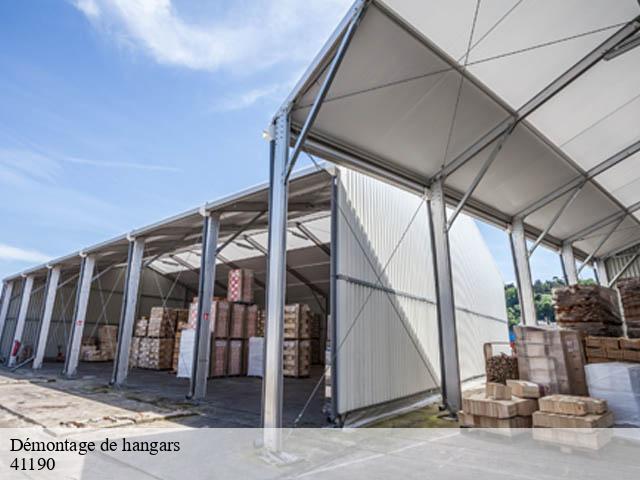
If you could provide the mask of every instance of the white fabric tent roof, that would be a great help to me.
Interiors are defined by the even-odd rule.
[[[516,126],[469,200],[466,210],[506,228],[515,216],[524,216],[528,235],[533,238],[543,231],[579,185],[584,185],[544,239],[547,245],[558,246],[564,241],[571,241],[581,259],[596,249],[598,258],[610,255],[640,241],[640,48],[631,49],[612,58],[602,58],[622,41],[634,40],[640,27],[640,6],[637,0],[510,0],[477,2],[473,0],[376,0],[369,2],[310,133],[305,147],[308,151],[420,191],[438,176],[444,176],[449,201],[455,205],[467,190],[505,131],[517,120]],[[295,133],[301,129],[344,30],[362,2],[357,2],[287,100]],[[613,227],[616,231],[600,246]]]

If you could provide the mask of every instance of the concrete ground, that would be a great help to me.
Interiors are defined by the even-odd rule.
[[[64,379],[59,375],[63,365],[56,363],[47,363],[37,372],[26,366],[14,372],[0,369],[0,427],[14,427],[36,425],[48,427],[69,426],[114,426],[151,423],[165,420],[191,427],[260,427],[261,378],[249,377],[229,377],[209,380],[207,398],[199,402],[187,401],[188,380],[178,378],[169,372],[132,369],[125,388],[111,388],[108,384],[112,371],[112,363],[100,363],[80,363],[76,379]],[[323,373],[323,366],[312,367],[312,377],[303,379],[285,378],[283,422],[285,426],[292,426]],[[298,427],[321,427],[327,423],[322,412],[324,388],[317,389],[304,415],[298,423]]]

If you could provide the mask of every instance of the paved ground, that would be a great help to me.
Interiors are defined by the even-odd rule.
[[[114,426],[154,422],[166,419],[182,425],[196,427],[260,427],[261,379],[249,377],[232,377],[208,381],[208,398],[196,403],[185,400],[189,382],[170,373],[136,369],[131,370],[126,387],[119,389],[109,387],[112,365],[108,363],[81,363],[77,379],[65,379],[60,376],[61,364],[48,363],[38,373],[27,367],[12,373],[7,370],[0,370],[0,427],[38,425],[47,427],[66,426]],[[322,373],[322,367],[315,367],[309,379],[285,379],[284,402],[284,426],[291,426],[309,397]],[[318,427],[326,425],[323,413],[323,388],[319,388],[297,426],[304,427]]]

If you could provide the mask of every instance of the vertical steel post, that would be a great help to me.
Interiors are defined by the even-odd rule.
[[[138,304],[143,262],[145,242],[144,238],[130,238],[125,280],[123,292],[122,305],[117,347],[112,376],[110,384],[123,385],[128,375],[131,341]]]
[[[78,281],[78,288],[74,311],[72,332],[69,339],[63,375],[70,378],[76,376],[79,360],[80,348],[82,340],[87,311],[90,295],[91,286],[93,279],[93,273],[95,265],[95,257],[91,255],[83,256],[81,267],[81,271]]]
[[[190,385],[189,398],[196,399],[204,399],[207,392],[207,381],[209,370],[211,343],[211,333],[213,329],[211,324],[214,320],[210,316],[214,291],[216,263],[216,253],[220,222],[218,214],[203,211],[202,251],[198,295],[198,312],[194,348],[193,362]]]
[[[14,337],[10,354],[7,363],[10,368],[15,365],[21,347],[22,337],[26,321],[33,286],[34,278],[31,274],[24,278],[20,305],[14,333]]]
[[[431,244],[435,265],[435,277],[436,281],[440,352],[441,364],[441,379],[443,403],[454,416],[461,410],[461,390],[457,334],[455,312],[455,305],[447,220],[447,214],[444,190],[444,181],[441,179],[434,182],[431,187],[431,196],[429,203],[431,230]]]
[[[264,432],[264,443],[266,448],[278,451],[281,447],[281,438],[278,429],[282,427],[283,378],[282,349],[284,322],[284,309],[286,289],[286,237],[288,186],[286,171],[288,162],[290,134],[289,112],[281,111],[276,119],[275,124],[270,172],[269,223],[268,245],[269,245],[266,300],[267,316],[265,338],[265,373],[263,383],[263,398],[262,413]]]
[[[337,311],[338,299],[337,293],[338,257],[338,239],[339,191],[340,171],[336,168],[336,174],[332,180],[331,187],[331,222],[330,269],[330,300],[329,304],[330,322],[327,327],[330,327],[330,356],[331,362],[329,366],[330,370],[331,388],[331,420],[336,421],[338,417],[338,348],[338,332],[337,328],[339,319]],[[326,351],[323,352],[326,358]]]
[[[54,266],[49,269],[46,287],[45,296],[45,300],[37,346],[33,363],[33,369],[40,369],[42,366],[47,344],[49,331],[51,322],[56,299],[57,291],[61,270],[59,266]]]
[[[523,219],[518,217],[513,220],[510,232],[509,233],[516,276],[521,309],[522,323],[525,325],[536,325],[536,312],[528,251]]]
[[[561,255],[561,259],[563,264],[567,279],[568,285],[574,285],[578,283],[578,274],[573,249],[570,243],[565,242],[562,246]]]
[[[14,281],[7,282],[3,282],[3,286],[2,303],[0,307],[0,345],[2,342],[2,338],[4,333],[4,329],[6,321],[8,314],[9,308],[12,298],[13,291]]]
[[[595,264],[598,281],[599,285],[607,287],[609,283],[609,279],[606,267],[606,261],[599,258],[595,260]]]

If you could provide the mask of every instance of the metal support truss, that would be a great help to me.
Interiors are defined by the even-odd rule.
[[[609,282],[607,286],[610,288],[612,288],[623,274],[625,274],[631,266],[640,256],[640,250],[631,257],[623,267]]]
[[[198,296],[198,308],[193,360],[188,398],[197,400],[205,398],[207,390],[207,380],[209,373],[211,334],[212,330],[210,314],[214,292],[214,284],[216,272],[216,254],[218,238],[220,227],[220,218],[218,213],[203,212],[202,250]]]
[[[431,228],[431,240],[432,252],[434,259],[436,286],[440,352],[441,362],[441,387],[444,406],[455,416],[461,409],[461,391],[455,305],[449,239],[447,229],[447,223],[446,202],[444,190],[444,181],[440,179],[432,184],[429,205]]]
[[[286,289],[286,243],[288,188],[287,168],[290,133],[290,121],[288,112],[282,110],[275,121],[274,136],[270,146],[271,155],[270,176],[270,194],[266,307],[267,313],[265,339],[265,363],[263,385],[262,418],[264,430],[264,445],[268,450],[277,451],[281,449],[281,436],[279,430],[282,426],[283,376],[282,354],[284,327],[284,309]]]
[[[598,244],[595,249],[591,252],[578,269],[577,273],[579,274],[591,261],[597,254],[599,250],[600,250],[613,234],[622,223],[626,217],[624,217],[619,220],[607,234],[603,236],[602,240]]]
[[[7,365],[11,367],[15,366],[21,348],[22,336],[24,329],[33,287],[34,279],[33,275],[29,275],[24,278],[20,305],[14,333],[14,337],[11,350],[8,358]]]
[[[352,18],[347,28],[328,68],[324,79],[317,93],[313,104],[307,116],[293,148],[292,152],[285,168],[285,179],[288,179],[295,165],[297,159],[302,150],[307,136],[310,131],[336,75],[340,65],[344,57],[365,9],[366,2],[362,2],[354,13]]]
[[[33,363],[33,369],[38,369],[42,367],[48,339],[50,326],[57,296],[57,292],[61,273],[61,268],[58,266],[54,266],[49,269],[47,277],[44,305],[41,320],[40,330]]]
[[[234,233],[218,247],[216,249],[216,254],[219,253],[230,244],[234,242],[237,238],[254,225],[267,211],[261,211],[255,216],[245,225]]]
[[[567,285],[574,285],[578,284],[578,272],[576,266],[576,262],[573,250],[572,244],[568,242],[563,242],[561,250],[561,259],[563,266],[563,271],[565,275],[565,278]]]
[[[331,255],[330,247],[323,243],[321,241],[310,229],[300,222],[296,222],[295,226],[306,238],[312,242],[328,256],[330,257]]]
[[[2,303],[0,307],[0,340],[1,342],[4,331],[4,328],[8,314],[10,305],[12,300],[12,295],[13,291],[14,281],[9,281],[3,283]]]
[[[85,255],[82,260],[74,310],[72,331],[68,343],[63,372],[64,376],[71,378],[76,376],[79,359],[80,348],[82,340],[93,277],[93,272],[95,265],[95,257],[92,255]]]
[[[628,23],[589,53],[568,70],[558,77],[516,112],[516,121],[520,122],[540,107],[604,58],[609,51],[623,42],[640,30],[640,23],[637,17]],[[445,177],[450,175],[473,158],[481,151],[496,140],[511,127],[511,119],[507,119],[497,126],[453,160],[447,164],[441,173]]]
[[[551,229],[555,225],[558,220],[575,200],[580,193],[584,184],[584,183],[576,189],[573,194],[568,197],[561,207],[538,237],[532,246],[529,250],[529,256],[531,256],[544,239]]]
[[[517,216],[513,221],[509,234],[516,276],[522,319],[524,325],[535,325],[537,316],[535,306],[528,251],[523,219]]]
[[[476,176],[462,198],[457,205],[454,211],[447,222],[447,231],[450,230],[455,220],[466,204],[468,200],[474,192],[496,158],[513,131],[517,123],[513,123],[512,125],[499,139],[490,154],[484,162]]]
[[[127,260],[126,273],[123,293],[118,340],[111,381],[110,383],[116,385],[123,385],[128,375],[131,342],[136,315],[140,291],[143,263],[145,240],[144,238],[133,238],[129,240],[129,248]]]

